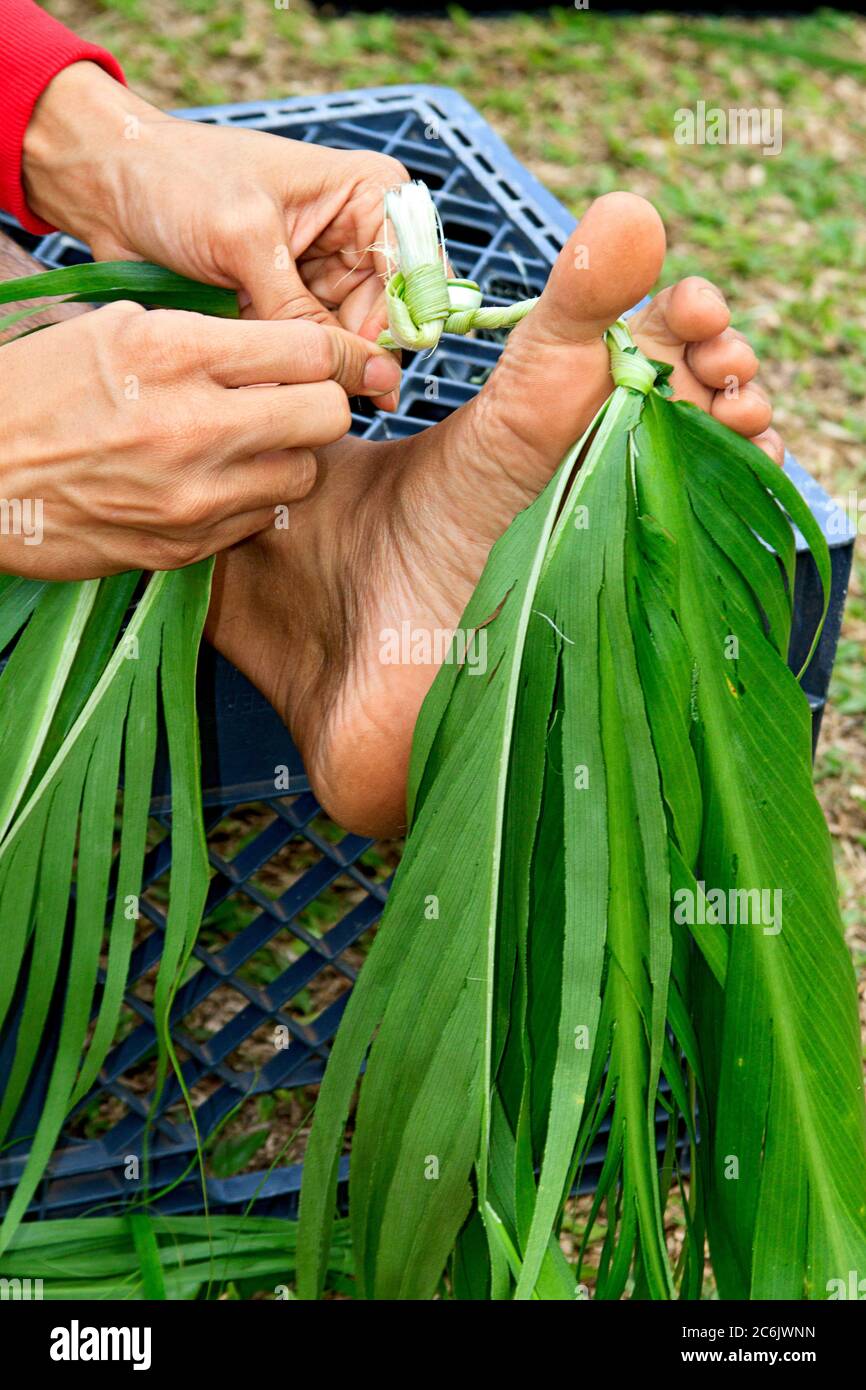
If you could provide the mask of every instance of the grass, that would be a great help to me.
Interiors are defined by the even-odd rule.
[[[664,281],[696,272],[717,280],[732,300],[735,325],[747,333],[764,359],[762,379],[775,400],[777,425],[803,464],[838,498],[852,491],[866,504],[866,307],[862,293],[866,255],[861,229],[866,183],[866,20],[828,10],[805,18],[753,22],[661,16],[611,19],[593,11],[555,10],[551,16],[521,15],[475,21],[454,7],[448,18],[413,20],[383,14],[323,18],[299,0],[287,12],[257,0],[45,0],[45,7],[88,38],[109,45],[142,95],[164,106],[199,105],[394,83],[429,82],[455,87],[473,102],[529,168],[576,214],[597,194],[622,186],[651,198],[665,218],[670,246]],[[817,762],[818,791],[833,834],[844,916],[862,980],[866,971],[866,560],[861,535],[833,687]],[[731,146],[678,146],[672,138],[675,112],[700,100],[711,106],[770,106],[783,111],[784,143],[776,159]]]

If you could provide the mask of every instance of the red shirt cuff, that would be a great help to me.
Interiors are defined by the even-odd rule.
[[[34,215],[27,205],[21,178],[22,152],[25,132],[37,100],[51,80],[64,68],[78,61],[94,61],[119,82],[125,81],[122,70],[112,55],[99,47],[83,41],[29,0],[0,0],[0,206],[15,216],[28,231],[42,236],[56,229]]]

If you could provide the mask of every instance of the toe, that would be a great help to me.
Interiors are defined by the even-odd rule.
[[[586,343],[597,339],[613,322],[648,293],[660,272],[665,250],[665,235],[661,219],[652,205],[637,195],[616,191],[598,198],[589,208],[557,260],[539,304],[526,321],[525,331],[560,344]]]
[[[773,411],[765,392],[753,381],[741,389],[734,395],[728,395],[723,392],[717,392],[712,401],[711,414],[722,423],[736,432],[751,438],[762,434],[767,430],[772,419]]]
[[[752,380],[758,369],[758,358],[749,343],[733,329],[727,328],[724,332],[704,341],[690,343],[686,353],[686,361],[696,378],[705,385],[717,390],[730,390],[743,386]]]
[[[510,335],[500,363],[480,394],[446,422],[450,438],[448,470],[465,500],[467,477],[481,465],[498,485],[505,484],[511,514],[515,493],[522,507],[546,484],[559,461],[583,433],[612,390],[609,355],[602,338],[604,331],[651,288],[659,273],[665,250],[664,230],[658,213],[645,199],[627,193],[611,193],[594,201],[559,255],[539,302]],[[435,471],[441,486],[442,464],[437,452]]]
[[[699,342],[717,336],[729,326],[731,312],[721,291],[709,281],[701,277],[693,276],[683,280],[673,287],[666,309],[666,318],[668,329],[678,340],[689,343]]]
[[[727,328],[730,320],[730,312],[723,295],[711,282],[701,277],[691,276],[660,292],[649,306],[633,319],[633,331],[648,335],[658,343],[670,346],[685,343],[697,343],[717,336]]]

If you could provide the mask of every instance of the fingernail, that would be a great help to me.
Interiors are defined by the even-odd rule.
[[[369,358],[364,370],[363,381],[364,389],[373,395],[380,395],[392,390],[398,386],[402,374],[399,366],[391,356],[383,355]]]
[[[396,411],[399,404],[400,393],[398,389],[375,399],[375,403],[378,409],[390,412]]]

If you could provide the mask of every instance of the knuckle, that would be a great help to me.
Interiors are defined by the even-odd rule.
[[[288,321],[309,322],[322,327],[329,316],[329,311],[321,305],[300,285],[293,284],[285,294],[279,297],[278,301],[272,306],[271,317]]]
[[[408,181],[410,177],[409,172],[399,159],[387,154],[373,153],[370,155],[371,165],[371,173],[391,185]]]
[[[157,534],[148,534],[140,541],[141,559],[141,567],[150,570],[174,570],[193,564],[202,559],[209,553],[208,547],[200,541],[187,538],[173,537]]]
[[[124,350],[133,354],[144,375],[155,381],[174,381],[180,376],[186,375],[198,366],[200,357],[196,331],[198,316],[184,311],[169,309],[153,309],[141,318],[129,320],[123,330],[119,345]]]
[[[147,333],[157,340],[180,336],[184,322],[188,319],[188,315],[182,310],[163,308],[155,308],[148,313],[144,327]]]
[[[121,299],[105,305],[97,311],[103,320],[110,319],[122,320],[134,317],[147,316],[147,311],[143,305],[131,300]]]
[[[163,525],[170,531],[176,530],[184,534],[177,538],[189,542],[197,539],[194,533],[214,522],[215,516],[215,500],[211,490],[197,484],[190,484],[176,489],[164,497],[162,510],[163,514]]]
[[[178,468],[199,469],[207,465],[211,457],[213,438],[213,426],[208,420],[206,409],[198,410],[196,398],[190,393],[191,397],[184,412],[180,414],[173,408],[163,409],[155,414],[151,428],[152,444],[156,461],[164,469],[169,469],[173,476]],[[200,403],[205,405],[206,397]]]
[[[198,319],[194,314],[184,310],[157,308],[148,313],[143,329],[147,340],[156,350],[168,349],[174,357],[183,358],[193,338]]]
[[[334,358],[331,338],[338,335],[327,329],[324,325],[310,321],[297,321],[292,326],[292,340],[294,349],[298,354],[303,376],[314,382],[327,380],[332,371]]]
[[[115,368],[124,364],[129,365],[138,355],[137,344],[149,314],[144,307],[131,301],[121,300],[101,307],[77,320],[79,332],[88,335],[92,366],[115,375]]]
[[[330,379],[331,383],[344,382],[351,363],[351,357],[347,340],[342,331],[333,329],[328,335],[326,347],[328,359],[328,366],[324,376]]]
[[[310,449],[295,449],[290,451],[287,461],[290,468],[290,473],[288,481],[291,488],[291,497],[298,498],[305,496],[312,488],[316,480],[318,467],[316,453]]]
[[[251,181],[236,188],[231,201],[226,203],[214,214],[213,225],[216,242],[224,250],[245,252],[248,248],[250,240],[274,225],[274,204],[257,183]]]
[[[328,381],[320,384],[318,388],[321,404],[321,421],[323,432],[333,439],[341,438],[351,427],[351,411],[346,393],[336,381]]]

